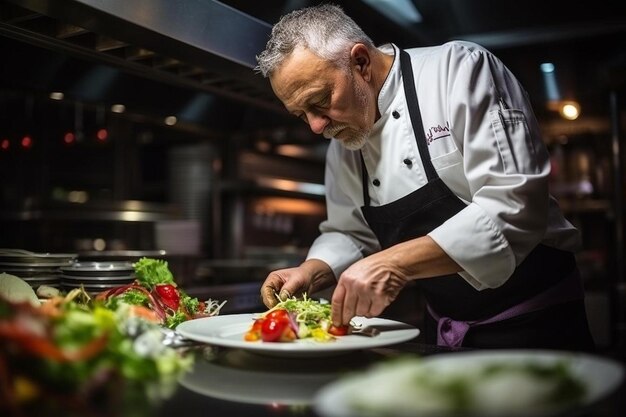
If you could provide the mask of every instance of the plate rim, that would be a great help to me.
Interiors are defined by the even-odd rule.
[[[519,360],[527,359],[552,360],[566,360],[573,363],[577,362],[579,367],[581,360],[589,364],[602,363],[616,371],[616,378],[613,384],[603,392],[596,392],[594,397],[590,397],[588,392],[576,409],[588,409],[613,393],[623,384],[626,377],[626,367],[617,360],[595,354],[577,351],[572,351],[541,349],[490,349],[482,350],[436,354],[420,358],[422,366],[437,366],[437,362],[445,362],[478,359],[483,361],[509,359],[515,358]],[[358,417],[361,411],[352,409],[346,401],[336,402],[345,397],[346,392],[362,382],[353,377],[351,378],[339,379],[323,387],[317,393],[313,401],[313,408],[321,415],[327,417]],[[523,413],[527,417],[546,417],[559,416],[572,408],[565,407],[556,410],[533,414]],[[439,417],[455,417],[459,414],[445,412],[436,414]],[[433,417],[434,413],[423,412],[418,415],[425,417]],[[392,414],[384,414],[390,417],[406,416],[404,414]],[[510,416],[519,416],[519,413],[509,412]],[[587,379],[578,375],[582,381],[587,383]],[[470,412],[469,416],[476,416]],[[367,375],[362,371],[362,376]]]
[[[243,332],[241,340],[226,339],[214,336],[199,335],[187,328],[197,326],[204,322],[215,322],[233,320],[240,321],[235,323],[223,323],[223,325],[251,325],[253,318],[262,313],[239,313],[189,320],[180,324],[175,330],[183,336],[189,339],[222,347],[243,349],[252,352],[276,356],[316,356],[335,355],[357,350],[370,349],[394,345],[414,339],[422,333],[418,328],[409,324],[389,319],[356,317],[355,320],[383,324],[401,325],[405,328],[392,331],[404,331],[391,341],[383,339],[369,338],[363,336],[345,336],[351,340],[361,339],[368,342],[361,345],[334,343],[320,343],[304,340],[293,343],[276,343],[248,342],[243,339]]]

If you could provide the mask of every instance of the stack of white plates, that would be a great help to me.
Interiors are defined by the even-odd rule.
[[[135,277],[132,262],[76,262],[69,266],[65,266],[61,268],[61,283],[63,288],[68,291],[83,286],[86,292],[93,294],[116,287],[128,284],[134,281]]]
[[[60,286],[60,268],[73,265],[77,256],[76,254],[62,253],[37,253],[19,249],[0,249],[0,271],[9,274],[17,276],[30,284],[34,288],[44,285],[56,287]]]

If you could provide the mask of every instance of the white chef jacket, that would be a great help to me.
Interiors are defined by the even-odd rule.
[[[526,92],[502,62],[482,47],[469,42],[455,41],[440,46],[409,49],[421,114],[431,160],[440,178],[468,206],[428,234],[464,270],[459,274],[477,289],[494,288],[503,284],[538,243],[573,252],[580,247],[580,236],[576,228],[566,220],[548,190],[549,158]],[[390,44],[379,48],[385,53],[395,55],[394,62],[378,96],[378,106],[381,117],[375,123],[368,141],[361,150],[369,176],[368,187],[372,206],[388,204],[424,186],[427,182],[409,115],[403,87],[397,46]],[[336,140],[331,140],[327,153],[325,175],[327,219],[320,224],[321,235],[312,244],[306,259],[321,259],[329,265],[337,278],[350,264],[381,249],[377,239],[363,217],[360,208],[363,204],[361,163],[358,151],[347,150]]]

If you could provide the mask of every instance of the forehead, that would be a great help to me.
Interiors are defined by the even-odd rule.
[[[331,86],[335,74],[338,69],[336,66],[312,53],[308,49],[300,47],[295,49],[292,53],[269,77],[272,88],[277,97],[280,99],[288,110],[292,111],[305,105],[307,99],[311,96]]]

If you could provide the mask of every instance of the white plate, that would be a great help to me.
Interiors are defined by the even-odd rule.
[[[318,342],[308,339],[301,339],[290,343],[256,342],[249,342],[244,340],[244,335],[250,328],[257,314],[237,314],[203,318],[183,322],[175,329],[186,338],[218,346],[243,349],[268,355],[290,357],[296,356],[307,357],[335,355],[355,350],[368,349],[401,343],[417,337],[420,333],[418,329],[405,323],[385,319],[356,317],[352,320],[358,325],[365,327],[372,326],[377,328],[381,331],[379,335],[372,337],[353,335],[342,336],[331,342]]]
[[[573,377],[582,382],[586,388],[586,392],[579,404],[540,410],[533,408],[534,400],[520,400],[524,395],[529,386],[522,386],[523,382],[510,380],[506,384],[506,389],[502,389],[502,381],[498,386],[498,393],[490,397],[501,399],[502,409],[469,413],[463,413],[463,416],[507,416],[542,417],[562,415],[566,412],[577,413],[588,408],[617,389],[624,379],[624,367],[616,361],[581,353],[532,350],[491,351],[483,351],[442,354],[421,359],[415,358],[392,371],[388,368],[371,368],[365,372],[354,373],[351,377],[341,379],[326,386],[314,398],[314,407],[318,414],[325,417],[372,417],[376,416],[395,417],[447,417],[460,415],[450,410],[428,410],[424,408],[425,401],[420,402],[414,401],[418,394],[406,389],[408,384],[398,381],[398,370],[403,373],[408,368],[423,367],[431,379],[444,375],[457,374],[474,375],[475,369],[499,363],[524,363],[547,364],[559,362],[565,363]],[[392,397],[390,404],[395,404],[382,410],[365,414],[354,406],[353,399],[364,393],[371,392],[373,386],[386,387],[385,392]],[[401,410],[398,404],[406,398],[413,398],[412,405]],[[481,380],[474,380],[471,384],[480,384]],[[510,406],[517,401],[517,409]],[[375,395],[380,395],[380,389]]]
[[[230,401],[251,404],[310,405],[320,388],[337,379],[340,367],[336,362],[326,358],[318,360],[312,359],[292,363],[297,360],[255,355],[242,350],[237,349],[220,352],[218,358],[209,361],[203,358],[197,358],[191,371],[182,375],[179,384],[196,393],[210,397]]]

